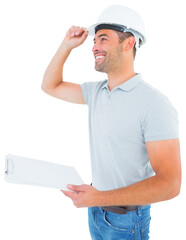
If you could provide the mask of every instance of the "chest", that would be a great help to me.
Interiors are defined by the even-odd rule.
[[[113,138],[128,138],[141,137],[142,133],[141,128],[141,121],[140,106],[139,101],[135,100],[133,96],[126,94],[115,92],[115,94],[109,94],[111,95],[106,94],[98,95],[93,103],[90,114],[90,121],[92,129],[95,133],[100,134],[104,134],[105,136],[109,136]]]

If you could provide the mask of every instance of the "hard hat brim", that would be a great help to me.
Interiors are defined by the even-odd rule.
[[[109,22],[105,22],[103,23],[97,23],[92,25],[85,30],[87,30],[89,35],[91,36],[95,36],[95,31],[97,26],[98,27],[100,25],[108,25],[119,26],[118,24],[108,23]],[[146,41],[146,38],[140,34],[141,36],[142,43],[143,45]],[[111,27],[112,28],[99,28],[102,29],[112,29],[117,30],[115,29]],[[130,32],[134,33],[136,31],[132,30],[132,32],[130,28],[129,31]],[[129,29],[127,27],[123,26],[125,29]],[[126,30],[122,32],[127,32]],[[120,26],[122,26],[121,24]]]
[[[99,23],[92,25],[91,26],[87,28],[87,32],[88,31],[90,36],[95,36],[96,30],[96,28],[100,25],[106,26],[104,27],[99,28],[102,29],[111,29],[123,32],[124,29],[123,28],[124,26],[116,24],[105,22],[103,23]]]
[[[95,36],[95,27],[99,24],[95,24],[93,25],[92,25],[85,30],[87,30],[89,35],[91,36]]]

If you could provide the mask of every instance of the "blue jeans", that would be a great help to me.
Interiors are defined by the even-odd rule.
[[[100,207],[94,207],[88,208],[89,228],[92,240],[145,240],[149,239],[150,216],[150,209],[151,205],[147,205],[143,208],[140,207],[142,206],[138,206],[138,210],[136,211],[127,212],[127,214],[118,214],[110,212],[104,210]]]

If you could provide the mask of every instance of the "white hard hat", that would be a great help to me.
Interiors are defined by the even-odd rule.
[[[143,21],[141,17],[137,12],[130,8],[119,5],[111,5],[104,10],[99,17],[97,23],[87,28],[88,32],[89,30],[89,35],[90,35],[94,36],[96,32],[100,29],[113,29],[122,32],[130,32],[134,35],[136,42],[136,50],[139,46],[139,39],[141,39],[142,44],[144,44],[146,40],[145,31],[145,26]]]

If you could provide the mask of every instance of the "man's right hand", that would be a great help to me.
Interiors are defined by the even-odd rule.
[[[67,32],[65,37],[63,41],[63,45],[64,43],[66,47],[70,50],[79,46],[85,41],[88,35],[88,31],[84,28],[77,26],[72,26]]]

